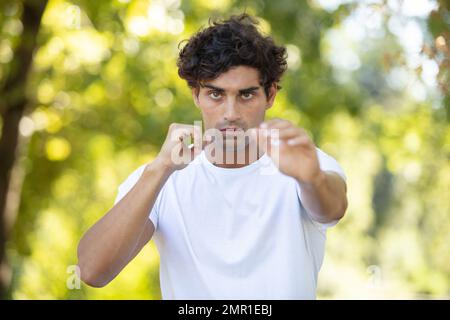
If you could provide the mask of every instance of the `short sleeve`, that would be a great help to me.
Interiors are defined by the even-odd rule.
[[[137,182],[143,173],[146,165],[142,165],[134,171],[127,177],[123,183],[119,185],[117,195],[113,205],[115,205],[130,191]],[[162,191],[158,195],[154,205],[149,214],[149,218],[153,224],[156,231],[158,220],[158,209]]]
[[[332,171],[336,173],[346,181],[346,176],[343,169],[335,159],[318,148],[316,148],[319,162],[321,170],[324,171]]]
[[[322,171],[330,171],[334,172],[340,176],[346,182],[346,176],[343,169],[335,159],[318,148],[316,148],[318,158],[320,167]],[[325,230],[336,225],[340,220],[336,220],[328,223],[321,223],[312,219],[305,207],[301,203],[302,209],[302,213],[306,214],[308,220],[309,220],[322,231],[327,231]],[[300,200],[301,190],[300,185],[296,182],[297,188],[297,193]]]

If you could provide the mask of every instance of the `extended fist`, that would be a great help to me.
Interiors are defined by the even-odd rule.
[[[291,176],[304,183],[314,183],[317,177],[319,177],[321,172],[315,146],[313,142],[304,130],[287,120],[277,118],[262,123],[259,130],[263,132],[269,138],[267,152],[269,156],[273,159],[280,171],[287,175]]]

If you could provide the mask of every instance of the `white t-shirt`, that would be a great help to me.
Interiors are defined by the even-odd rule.
[[[337,223],[322,224],[312,220],[300,202],[300,187],[295,179],[281,173],[269,157],[265,154],[258,160],[242,168],[223,168],[212,165],[203,152],[184,169],[175,172],[169,177],[158,196],[149,216],[155,227],[154,240],[160,255],[160,282],[163,299],[315,299],[316,293],[317,276],[323,260],[327,228]],[[345,179],[344,172],[335,159],[317,149],[321,169],[335,172]],[[145,165],[141,165],[119,187],[116,203],[133,187],[143,172]]]

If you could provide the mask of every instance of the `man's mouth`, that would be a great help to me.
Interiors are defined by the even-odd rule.
[[[236,127],[224,127],[226,128],[221,128],[220,131],[223,132],[227,132],[227,133],[229,132],[244,131],[242,128]]]
[[[230,138],[235,138],[239,135],[243,134],[244,132],[245,131],[241,128],[237,127],[224,127],[226,128],[221,128],[220,131],[224,137],[225,138],[229,137]]]

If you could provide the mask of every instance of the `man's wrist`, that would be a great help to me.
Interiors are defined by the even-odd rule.
[[[320,170],[319,171],[310,181],[301,181],[298,179],[297,179],[302,187],[308,188],[309,189],[313,189],[317,190],[321,188],[321,186],[325,183],[326,179],[326,175],[324,171]]]
[[[320,170],[319,172],[314,179],[313,178],[312,184],[314,188],[318,189],[325,183],[326,179],[326,175],[324,171]]]
[[[157,156],[154,160],[145,167],[145,171],[146,173],[150,173],[152,175],[156,174],[160,174],[165,177],[167,177],[171,175],[175,170],[169,163],[158,157]]]

